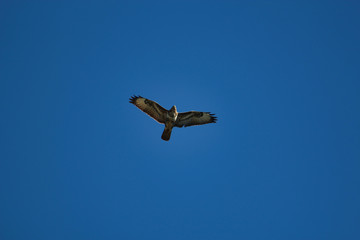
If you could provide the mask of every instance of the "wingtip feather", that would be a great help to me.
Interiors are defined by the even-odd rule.
[[[217,116],[216,118],[215,114],[211,113],[209,113],[211,120],[210,118],[210,123],[216,123],[217,121]]]
[[[140,95],[134,95],[129,98],[129,103],[135,104],[135,103],[138,98],[142,98],[141,97]]]

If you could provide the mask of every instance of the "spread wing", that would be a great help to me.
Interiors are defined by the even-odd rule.
[[[191,111],[189,112],[179,113],[176,121],[175,124],[176,127],[181,127],[185,126],[186,127],[196,125],[200,125],[210,123],[214,123],[217,121],[217,117],[213,116],[215,115],[208,112],[203,112]]]
[[[165,123],[165,119],[167,111],[167,110],[162,107],[157,103],[148,99],[144,98],[140,96],[136,96],[134,95],[129,99],[130,101],[129,102],[133,104],[141,110],[160,123]]]

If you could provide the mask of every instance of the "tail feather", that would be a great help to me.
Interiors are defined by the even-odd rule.
[[[161,137],[163,140],[168,141],[169,141],[171,135],[172,129],[171,127],[165,127],[165,128]]]

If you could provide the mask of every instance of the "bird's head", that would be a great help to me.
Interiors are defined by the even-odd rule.
[[[171,107],[173,108],[170,109],[170,111],[175,113],[176,112],[177,112],[176,106],[175,105]]]
[[[173,117],[175,121],[176,120],[178,113],[175,105],[170,109],[169,114],[169,115],[172,119]]]

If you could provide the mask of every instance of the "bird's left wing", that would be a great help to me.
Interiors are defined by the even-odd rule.
[[[133,104],[139,108],[141,110],[147,114],[155,120],[160,123],[165,123],[165,121],[167,110],[162,107],[157,103],[148,99],[144,98],[140,96],[133,96],[128,100],[130,100],[129,102]]]
[[[185,126],[186,127],[196,125],[200,125],[210,123],[214,123],[217,121],[217,117],[213,116],[215,115],[210,113],[211,112],[205,112],[191,111],[189,112],[179,113],[176,121],[175,124],[176,127],[181,127]]]

